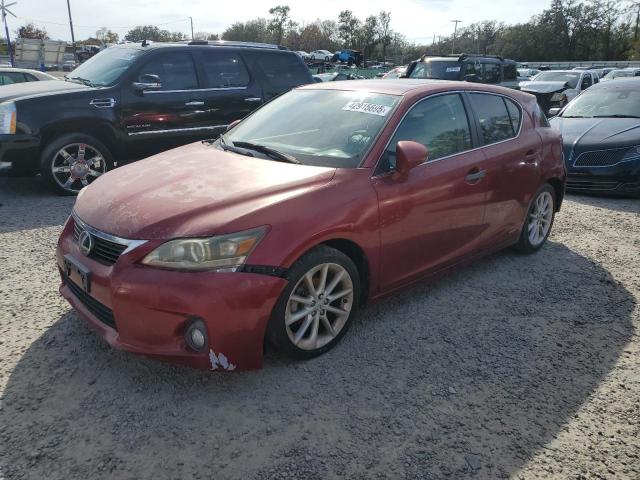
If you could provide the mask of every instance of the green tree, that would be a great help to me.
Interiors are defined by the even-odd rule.
[[[285,5],[279,5],[269,9],[269,13],[271,16],[268,26],[268,31],[272,34],[274,43],[281,45],[285,34],[286,28],[290,21],[289,13],[290,11],[290,7]]]
[[[382,53],[383,61],[386,61],[386,49],[391,42],[392,37],[391,32],[390,26],[391,16],[390,12],[381,11],[378,16],[378,33],[379,41],[382,46]]]
[[[119,39],[119,35],[116,33],[110,30],[106,27],[102,27],[96,31],[96,37],[101,43],[106,44],[110,44],[117,43]]]
[[[258,18],[259,19],[250,20],[245,23],[241,22],[237,22],[233,24],[223,32],[222,39],[230,41],[241,41],[267,43],[270,42],[270,34],[268,28],[268,23],[266,19]]]
[[[49,39],[48,33],[44,27],[42,28],[37,27],[34,23],[29,23],[25,25],[18,28],[15,32],[17,37],[20,38],[47,40]]]
[[[352,48],[356,47],[361,26],[361,22],[354,16],[352,11],[348,10],[340,11],[338,23],[338,33],[344,48]]]

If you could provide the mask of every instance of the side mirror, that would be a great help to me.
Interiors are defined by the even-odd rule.
[[[226,130],[227,132],[234,128],[235,126],[241,122],[241,120],[235,120],[227,126]]]
[[[560,113],[561,109],[562,108],[557,107],[554,107],[549,109],[548,114],[549,117],[554,117],[558,115]]]
[[[428,157],[428,150],[424,145],[413,141],[401,141],[397,143],[396,150],[396,171],[399,175],[403,176],[407,175],[409,171],[426,161]]]
[[[138,81],[133,83],[134,90],[141,92],[159,90],[163,87],[159,76],[152,74],[144,74],[139,77]]]
[[[464,76],[464,81],[470,82],[473,83],[480,83],[481,80],[479,75],[475,74],[468,74]]]

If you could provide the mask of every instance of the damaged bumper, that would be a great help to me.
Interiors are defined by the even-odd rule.
[[[72,222],[68,222],[58,243],[57,256],[62,281],[60,292],[99,335],[115,348],[171,362],[207,370],[237,370],[256,369],[262,366],[263,345],[267,323],[275,304],[286,284],[286,280],[273,276],[251,273],[180,272],[145,267],[136,262],[157,245],[145,245],[122,255],[114,266],[105,265],[83,255],[74,240]],[[208,346],[201,353],[189,348],[184,337],[187,327],[194,318],[201,319],[206,326]],[[65,256],[76,260],[88,269],[91,278],[85,284],[75,271],[69,273],[65,263]]]

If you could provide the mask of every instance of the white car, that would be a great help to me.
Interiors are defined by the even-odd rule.
[[[316,50],[309,53],[311,60],[327,61],[327,62],[331,61],[332,58],[334,54],[331,52],[327,50]]]
[[[7,67],[0,67],[0,86],[18,83],[38,81],[53,80],[60,80],[49,74],[35,70]]]
[[[303,60],[307,60],[311,59],[311,58],[310,54],[304,51],[296,51],[295,53],[299,55]]]

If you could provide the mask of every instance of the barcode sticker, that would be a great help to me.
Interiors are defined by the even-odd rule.
[[[382,105],[362,102],[357,102],[353,101],[346,104],[341,110],[365,113],[381,116],[385,116],[391,111],[391,107]]]

